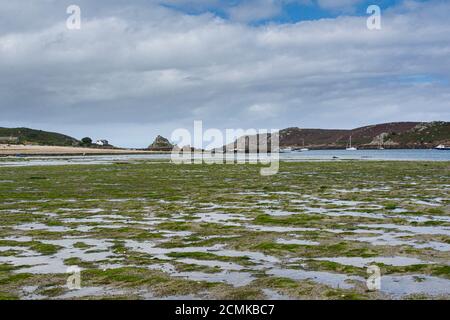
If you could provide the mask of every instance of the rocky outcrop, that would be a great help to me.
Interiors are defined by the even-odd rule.
[[[170,143],[170,142],[167,138],[161,137],[163,136],[158,135],[155,139],[153,143],[148,147],[149,150],[156,151],[170,151],[173,149],[174,145]]]

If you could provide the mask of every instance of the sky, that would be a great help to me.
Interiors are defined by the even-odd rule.
[[[204,128],[231,129],[280,129],[288,127],[317,128],[352,128],[377,123],[397,121],[450,121],[450,1],[440,0],[419,1],[409,0],[138,0],[24,0],[18,1],[0,0],[0,127],[27,127],[64,133],[78,138],[107,139],[114,145],[139,148],[148,146],[158,134],[168,137],[178,128],[192,129],[194,120],[202,120]],[[67,7],[73,3],[81,8],[81,29],[73,30],[66,28]],[[381,30],[367,29],[367,7],[374,4],[381,8]]]

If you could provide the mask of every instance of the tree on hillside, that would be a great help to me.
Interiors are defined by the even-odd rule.
[[[92,139],[89,137],[83,137],[85,138],[81,139],[81,145],[84,146],[90,146],[92,143]]]

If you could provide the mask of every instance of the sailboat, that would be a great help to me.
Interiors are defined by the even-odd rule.
[[[301,148],[294,148],[293,151],[302,152],[309,151],[309,149],[304,147],[305,144],[304,141],[304,139],[300,139],[302,140],[302,145],[303,147]]]
[[[450,150],[450,147],[448,146],[446,146],[442,144],[439,145],[433,149],[437,150]]]
[[[352,137],[350,134],[349,145],[346,149],[348,151],[356,151],[357,149],[356,147],[352,147]]]
[[[383,143],[384,142],[383,139],[384,141],[383,137],[379,137],[381,138],[378,140],[378,150],[384,150]]]
[[[283,148],[279,150],[279,153],[289,153],[293,150],[292,149],[291,147],[285,147],[287,148]]]
[[[305,143],[303,138],[302,141],[302,148],[299,150],[303,152],[304,151],[309,151],[309,149],[307,148],[305,148]]]

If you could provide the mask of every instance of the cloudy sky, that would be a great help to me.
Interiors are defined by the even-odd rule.
[[[292,126],[330,128],[349,128],[380,122],[450,120],[450,1],[374,0],[202,0],[24,0],[18,1],[0,0],[0,126],[9,127],[23,126],[66,133],[77,138],[90,136],[94,139],[106,138],[115,145],[133,147],[146,147],[158,133],[169,137],[176,128],[191,128],[194,120],[202,120],[205,128],[283,128]],[[368,30],[366,9],[371,4],[380,5],[382,12],[381,30]],[[67,7],[76,3],[81,9],[81,30],[70,30],[66,27]]]

